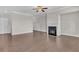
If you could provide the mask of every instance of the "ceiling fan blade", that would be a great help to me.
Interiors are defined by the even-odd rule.
[[[40,11],[45,12],[43,9]]]
[[[37,6],[37,8],[34,8],[32,9],[37,11],[35,12],[45,12],[44,8],[45,9],[49,9],[46,7],[43,8],[43,6]]]
[[[47,8],[41,8],[44,9],[49,9]]]

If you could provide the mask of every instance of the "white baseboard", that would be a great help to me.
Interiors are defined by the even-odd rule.
[[[46,32],[48,31],[38,30],[33,30],[35,31]]]
[[[33,31],[28,31],[30,32],[26,32],[16,33],[12,33],[12,35],[18,35],[28,33],[33,33]]]
[[[78,35],[66,34],[65,34],[64,33],[60,35],[64,35],[70,36],[79,37],[79,35]]]
[[[0,34],[10,34],[10,32],[0,32]]]

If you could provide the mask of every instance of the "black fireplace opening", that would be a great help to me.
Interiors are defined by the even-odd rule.
[[[56,26],[49,26],[48,29],[48,34],[51,35],[57,36],[57,31]]]

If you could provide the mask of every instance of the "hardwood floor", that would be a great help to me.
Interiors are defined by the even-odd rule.
[[[34,32],[32,33],[19,35],[13,36],[9,35],[11,34],[0,35],[0,51],[3,52],[79,52],[79,38],[77,37],[65,36],[63,35],[59,37],[52,36],[50,35],[45,34],[47,33],[38,32]]]

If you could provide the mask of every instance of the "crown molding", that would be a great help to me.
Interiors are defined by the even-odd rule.
[[[63,14],[73,12],[79,11],[79,7],[73,6],[68,6],[66,7],[67,6],[60,8],[56,10],[54,10],[48,13],[49,14]]]

